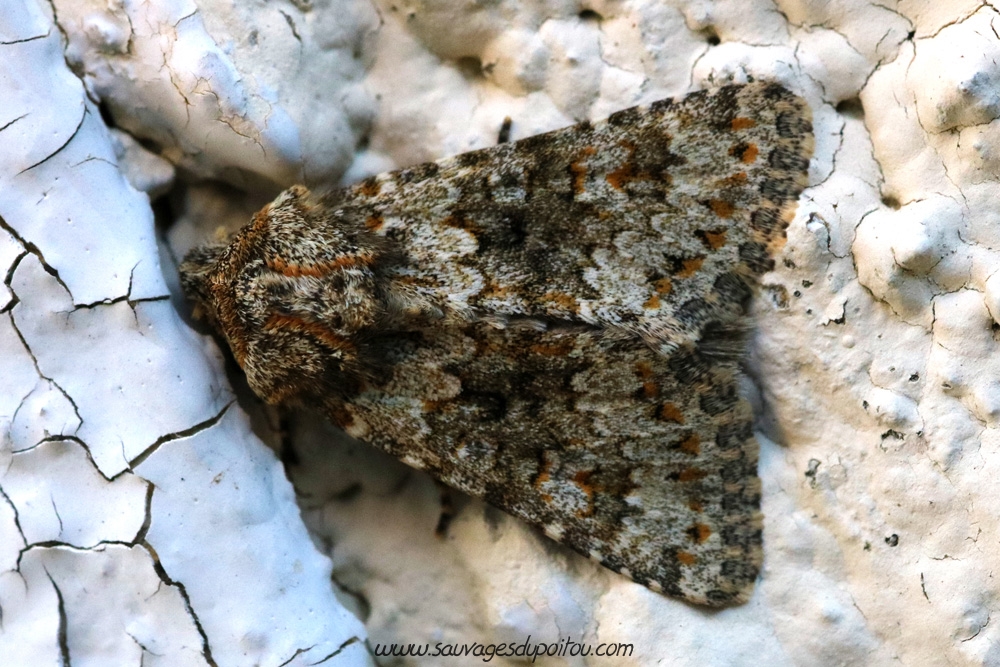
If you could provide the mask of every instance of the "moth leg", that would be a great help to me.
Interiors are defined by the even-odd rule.
[[[279,449],[278,453],[279,459],[286,469],[300,464],[300,457],[295,447],[293,429],[292,410],[284,405],[273,406],[276,419],[276,432],[278,437]]]
[[[512,124],[512,120],[510,116],[506,116],[502,122],[498,134],[497,144],[504,144],[510,142],[510,137]]]
[[[443,483],[435,479],[434,482],[439,492],[439,501],[441,510],[437,524],[434,531],[436,537],[440,539],[447,537],[447,533],[451,523],[455,515],[455,509],[453,501],[453,494],[452,489]]]

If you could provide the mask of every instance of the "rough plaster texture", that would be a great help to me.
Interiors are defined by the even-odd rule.
[[[1000,525],[991,499],[1000,495],[1000,232],[1000,6],[972,1],[662,0],[512,2],[301,0],[285,2],[15,0],[0,10],[0,264],[6,276],[0,296],[0,660],[4,664],[318,664],[366,664],[368,643],[575,641],[634,643],[632,659],[548,660],[548,664],[793,665],[1000,665],[1000,586],[993,575],[1000,552]],[[478,501],[457,498],[457,514],[445,540],[432,535],[441,508],[431,481],[305,414],[282,420],[242,392],[234,402],[215,343],[185,325],[183,302],[167,298],[174,258],[221,227],[235,228],[281,187],[300,181],[320,186],[492,144],[505,115],[518,138],[720,81],[774,78],[810,100],[818,143],[810,180],[777,270],[767,277],[757,304],[758,330],[748,362],[759,425],[765,520],[765,568],[753,598],[743,607],[712,613],[664,598],[579,558]],[[169,250],[159,249],[148,198],[169,190]],[[261,437],[281,451],[296,494],[279,462]]]

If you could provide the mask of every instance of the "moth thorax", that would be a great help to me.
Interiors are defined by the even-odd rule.
[[[369,270],[337,269],[317,275],[305,274],[296,275],[270,270],[259,273],[252,282],[252,286],[247,296],[246,312],[256,311],[256,318],[266,326],[293,326],[300,330],[318,332],[322,329],[338,336],[351,336],[375,325],[382,309],[378,279]]]

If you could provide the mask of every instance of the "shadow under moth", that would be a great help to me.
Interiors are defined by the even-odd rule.
[[[813,143],[810,111],[805,102],[775,83],[727,86],[620,111],[608,118],[372,177],[345,189],[318,196],[296,185],[262,210],[227,243],[194,249],[180,266],[183,289],[224,337],[256,393],[269,403],[294,403],[319,409],[341,428],[468,494],[474,495],[543,530],[547,536],[658,592],[714,607],[748,599],[762,560],[760,490],[751,409],[738,390],[750,300],[758,277],[770,270],[806,181]]]

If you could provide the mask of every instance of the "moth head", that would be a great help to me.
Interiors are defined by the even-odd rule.
[[[307,189],[298,185],[286,191],[255,215],[251,222],[233,236],[228,246],[208,246],[191,251],[180,267],[184,291],[225,338],[254,391],[270,403],[311,401],[320,396],[355,390],[366,374],[365,343],[384,313],[384,280],[378,273],[384,256],[384,241],[313,197]]]
[[[226,244],[210,244],[197,247],[188,252],[179,267],[181,287],[185,294],[193,303],[194,309],[193,314],[196,319],[207,318],[213,320],[215,311],[210,307],[211,299],[209,287],[210,279],[219,258],[226,248]]]

